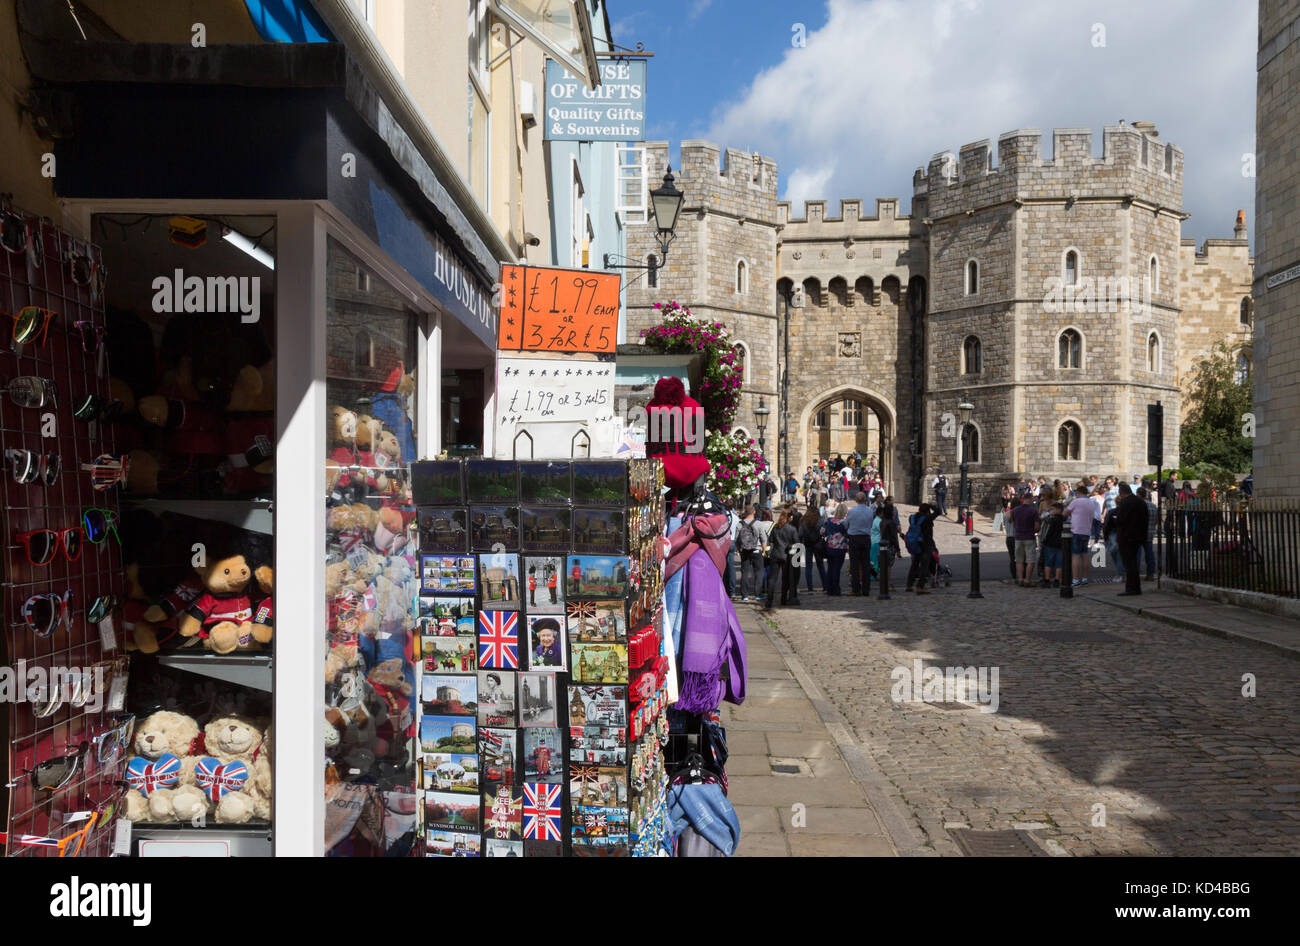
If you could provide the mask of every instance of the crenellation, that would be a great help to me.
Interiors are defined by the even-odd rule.
[[[989,139],[979,141],[961,146],[959,153],[959,180],[963,183],[981,178],[993,172]]]

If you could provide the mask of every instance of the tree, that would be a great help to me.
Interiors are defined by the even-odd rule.
[[[1248,472],[1252,465],[1252,441],[1242,434],[1243,415],[1251,413],[1253,378],[1248,371],[1244,378],[1238,377],[1237,360],[1244,348],[1219,342],[1193,375],[1187,395],[1191,407],[1180,433],[1180,452],[1182,465],[1211,464],[1235,472]]]

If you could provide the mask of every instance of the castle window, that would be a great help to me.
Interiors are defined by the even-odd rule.
[[[807,305],[815,306],[824,304],[824,300],[821,298],[820,285],[819,281],[815,277],[811,277],[803,281],[804,296]]]
[[[1063,331],[1058,337],[1058,367],[1065,369],[1081,368],[1082,364],[1083,338],[1078,331],[1071,328]]]
[[[735,292],[741,294],[747,293],[748,289],[747,270],[745,262],[741,260],[736,263]]]
[[[1150,292],[1155,293],[1159,291],[1159,264],[1157,256],[1153,254],[1149,260],[1149,274]]]
[[[980,430],[972,423],[966,428],[964,445],[961,437],[958,438],[958,464],[968,458],[970,463],[980,463],[981,457]]]
[[[862,426],[862,419],[863,415],[861,402],[850,399],[845,399],[842,404],[842,425],[845,427],[858,427]]]
[[[844,307],[850,304],[851,299],[846,280],[841,277],[833,277],[828,284],[828,288],[831,299],[839,306]]]
[[[982,372],[982,346],[979,338],[971,334],[964,339],[963,350],[963,373],[970,374],[977,374]]]
[[[1173,174],[1173,149],[1172,145],[1167,145],[1165,149],[1165,173],[1169,174]]]
[[[870,277],[865,276],[856,278],[855,285],[855,294],[862,298],[865,304],[870,305],[876,304],[875,300],[873,280]]]
[[[827,410],[824,407],[815,413],[813,426],[817,428],[826,428],[828,425]]]
[[[1081,447],[1082,433],[1079,424],[1073,421],[1066,421],[1058,427],[1057,438],[1057,461],[1077,461],[1081,459]]]
[[[1234,383],[1238,386],[1246,385],[1250,380],[1251,365],[1250,358],[1245,352],[1239,352],[1236,358],[1234,377]]]
[[[749,372],[749,367],[748,350],[743,342],[737,342],[733,347],[741,372],[741,377],[742,383],[747,383],[750,381]]]
[[[969,260],[966,265],[965,292],[966,295],[973,295],[978,293],[979,285],[979,265],[977,261],[973,260]]]
[[[355,368],[373,368],[375,364],[375,357],[373,340],[369,333],[363,330],[357,333],[354,338]]]
[[[1160,340],[1158,334],[1154,331],[1149,334],[1147,341],[1147,370],[1154,373],[1159,373],[1161,369],[1161,359]]]
[[[1075,286],[1078,284],[1079,266],[1079,257],[1077,251],[1071,249],[1066,252],[1064,259],[1064,271],[1063,278],[1065,286]]]
[[[1142,143],[1141,162],[1144,167],[1149,165],[1149,139],[1144,135],[1142,139]]]
[[[1244,296],[1240,303],[1239,313],[1240,325],[1251,325],[1251,296]]]

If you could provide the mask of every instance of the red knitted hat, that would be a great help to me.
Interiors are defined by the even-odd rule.
[[[709,462],[703,453],[704,435],[704,415],[701,405],[686,394],[683,382],[677,377],[665,377],[657,380],[654,396],[647,406],[648,433],[645,456],[660,458],[664,464],[665,484],[671,488],[686,488],[711,469]],[[688,428],[698,450],[693,452],[686,436]]]

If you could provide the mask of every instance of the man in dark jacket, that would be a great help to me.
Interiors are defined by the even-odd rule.
[[[1145,501],[1134,494],[1129,484],[1122,482],[1119,486],[1119,497],[1115,512],[1115,527],[1121,559],[1124,565],[1126,586],[1121,595],[1141,595],[1141,576],[1138,570],[1138,555],[1147,538],[1148,512]]]

